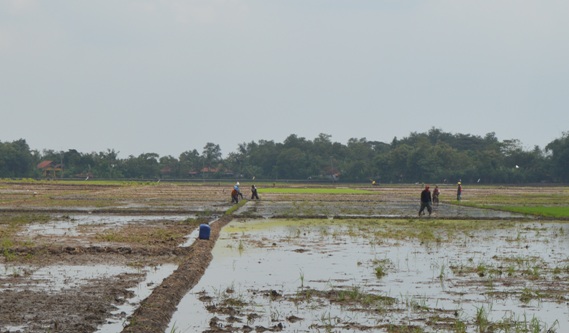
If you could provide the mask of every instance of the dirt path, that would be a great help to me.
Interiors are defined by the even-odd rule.
[[[211,224],[211,232],[209,240],[204,240],[198,239],[191,247],[189,252],[176,271],[163,281],[161,285],[153,291],[151,295],[142,302],[138,308],[130,318],[130,324],[121,332],[126,333],[147,333],[164,332],[167,328],[173,314],[176,310],[179,303],[186,293],[198,283],[212,259],[212,250],[219,235],[221,228],[230,222],[232,218],[231,216],[225,216]]]

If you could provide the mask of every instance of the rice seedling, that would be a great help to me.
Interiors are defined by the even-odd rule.
[[[281,187],[277,187],[273,188],[264,188],[258,193],[284,194],[332,194],[336,195],[357,194],[376,194],[376,192],[374,191],[358,189],[348,188],[303,188]]]
[[[483,263],[479,263],[477,267],[476,268],[477,275],[480,277],[484,277],[485,276],[487,272],[487,268]]]
[[[444,263],[440,265],[440,271],[438,277],[441,282],[442,282],[443,278],[444,280],[445,274],[445,265]]]
[[[244,245],[243,241],[240,238],[238,245],[238,251],[240,255],[242,255],[244,251],[245,248]]]
[[[322,325],[325,330],[325,332],[332,332],[332,330],[335,326],[338,321],[338,317],[332,317],[329,311],[321,314],[320,319],[322,323]]]
[[[413,310],[418,311],[428,311],[430,308],[427,303],[427,298],[425,297],[418,298],[420,299],[413,298],[407,303],[407,307]]]
[[[476,314],[475,319],[474,321],[477,327],[477,331],[480,332],[487,332],[489,327],[490,327],[491,323],[488,318],[489,312],[490,310],[485,309],[484,306],[481,306],[476,308]]]
[[[375,276],[380,279],[387,275],[386,268],[383,266],[378,266],[374,268]]]
[[[520,298],[519,296],[520,301],[527,304],[528,303],[532,300],[536,299],[539,300],[541,299],[541,296],[538,291],[534,291],[526,287],[521,291]]]
[[[457,319],[454,323],[453,328],[455,333],[466,333],[467,331],[467,326],[465,322],[459,319]]]
[[[501,210],[509,211],[514,212],[531,215],[535,215],[547,217],[559,218],[568,217],[569,215],[569,207],[565,206],[501,206],[495,207]]]
[[[174,322],[173,326],[169,332],[170,333],[181,333],[181,332],[176,326],[176,322]]]

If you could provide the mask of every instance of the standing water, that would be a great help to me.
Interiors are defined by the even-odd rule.
[[[250,220],[245,222],[233,222],[224,228],[213,251],[214,258],[198,285],[183,298],[166,332],[202,332],[214,327],[237,331],[253,329],[269,329],[296,332],[330,331],[337,332],[379,331],[384,332],[398,328],[419,328],[426,332],[480,332],[492,327],[496,331],[557,331],[561,327],[569,327],[568,289],[569,263],[569,225],[550,223],[545,224],[486,221],[441,221],[297,220]]]

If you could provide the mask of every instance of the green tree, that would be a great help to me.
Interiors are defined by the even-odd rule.
[[[132,172],[132,170],[129,171],[125,170],[125,162],[117,157],[119,153],[113,149],[107,149],[106,152],[93,153],[90,155],[93,165],[89,164],[88,167],[88,172],[93,174],[94,177],[99,178],[122,178],[123,176],[130,177],[129,172]],[[131,176],[134,178],[137,176]]]
[[[196,175],[200,171],[204,164],[201,157],[199,153],[196,149],[192,149],[194,150],[184,152],[180,154],[179,159],[179,172],[178,176],[184,178],[192,175]]]
[[[261,140],[257,143],[252,142],[247,145],[247,152],[246,159],[248,168],[259,168],[262,170],[262,174],[253,175],[259,178],[278,178],[283,176],[278,173],[277,160],[280,153],[283,148],[283,144],[277,144],[273,141]]]
[[[34,168],[33,164],[34,160],[30,149],[25,140],[21,139],[11,142],[6,142],[4,143],[0,142],[0,177],[32,177]]]
[[[180,165],[179,161],[175,157],[169,156],[164,156],[159,158],[159,162],[160,176],[163,178],[168,178],[179,177],[180,175]]]
[[[159,160],[158,161],[159,155],[154,153],[144,153],[136,157],[131,155],[124,163],[124,173],[127,178],[135,178],[154,179],[158,178],[160,173]]]
[[[341,177],[352,181],[367,181],[377,173],[377,170],[372,163],[375,155],[374,146],[372,143],[368,142],[366,138],[350,138],[348,141],[346,150],[347,156],[343,166],[344,171]]]
[[[216,144],[209,142],[204,146],[202,154],[205,165],[209,170],[213,167],[218,165],[221,161],[221,159],[222,155],[220,146]]]
[[[290,179],[306,179],[311,175],[307,171],[306,167],[307,163],[306,155],[301,149],[296,147],[286,148],[282,150],[277,158],[277,162],[276,165],[278,173],[277,178]]]
[[[556,139],[548,144],[545,148],[545,151],[551,154],[550,159],[551,171],[554,181],[569,182],[569,132],[564,132],[561,138]]]

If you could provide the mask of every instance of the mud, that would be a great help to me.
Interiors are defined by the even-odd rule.
[[[0,258],[0,332],[164,332],[181,299],[198,283],[212,260],[212,250],[221,230],[232,218],[223,214],[230,208],[230,184],[181,184],[149,182],[113,184],[50,182],[0,182],[0,242],[2,254]],[[299,195],[263,194],[261,185],[261,201],[249,201],[232,216],[271,218],[277,217],[306,218],[396,217],[415,218],[417,186],[386,188],[370,188],[378,194],[366,195]],[[471,209],[457,209],[448,195],[437,210],[438,218],[452,218],[509,219],[517,216],[508,213]],[[174,265],[178,268],[162,281],[144,283],[147,272],[162,265]],[[212,223],[210,240],[186,239],[202,223]],[[463,197],[489,195],[488,189],[466,189]],[[565,190],[541,188],[544,198],[553,195],[564,197]],[[278,324],[249,327],[253,330],[277,331],[283,329]],[[150,295],[141,301],[136,296],[142,283]],[[525,189],[496,189],[514,195]],[[300,316],[289,316],[284,324],[301,320]],[[120,330],[113,326],[107,330],[106,324],[119,322]],[[132,313],[123,312],[124,304],[134,309]],[[216,331],[220,327],[213,319],[210,328]],[[92,271],[80,267],[106,267]],[[59,274],[63,274],[62,283],[54,283],[60,279]],[[324,331],[327,327],[313,327]],[[298,248],[305,253],[310,249]]]
[[[160,325],[166,326],[176,303],[203,274],[211,258],[211,247],[224,220],[213,223],[211,241],[191,241],[186,238],[202,223],[208,223],[219,218],[230,205],[224,198],[224,188],[215,186],[176,186],[171,184],[85,185],[34,182],[30,183],[0,183],[0,237],[3,256],[0,257],[0,332],[119,332],[123,329],[128,332],[157,332]],[[164,281],[144,283],[149,270],[159,269],[165,264],[174,265],[179,268]],[[136,294],[141,293],[141,284],[146,293],[154,292],[141,305]],[[136,313],[124,313],[124,308],[138,308]]]

